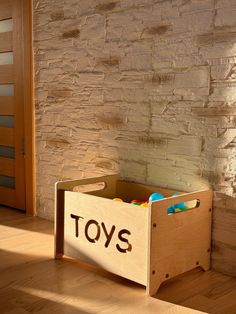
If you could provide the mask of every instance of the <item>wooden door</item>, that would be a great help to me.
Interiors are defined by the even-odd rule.
[[[25,210],[25,170],[24,125],[24,74],[23,70],[24,64],[23,55],[24,57],[23,32],[23,9],[22,5],[24,0],[0,0],[0,204],[9,206]]]

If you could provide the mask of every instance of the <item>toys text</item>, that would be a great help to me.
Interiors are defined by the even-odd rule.
[[[84,234],[88,242],[95,243],[100,240],[101,233],[103,232],[105,236],[106,239],[104,245],[107,249],[108,248],[114,235],[116,229],[116,225],[112,225],[111,229],[109,231],[104,222],[98,223],[95,219],[91,219],[86,222],[84,229]],[[122,229],[118,231],[118,240],[124,243],[118,243],[116,244],[116,248],[119,252],[124,253],[131,252],[132,248],[132,246],[129,242],[125,235],[129,236],[132,233],[128,230],[126,229]],[[79,238],[81,229],[81,220],[84,220],[84,217],[79,216],[71,213],[70,218],[74,219],[75,225],[75,237]],[[89,233],[90,228],[91,229],[95,230],[95,235],[94,233],[91,237],[91,232]]]

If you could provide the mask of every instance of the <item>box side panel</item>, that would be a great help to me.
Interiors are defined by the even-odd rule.
[[[161,283],[170,278],[199,266],[206,270],[210,267],[211,228],[212,200],[212,191],[202,191],[193,193],[185,194],[178,197],[153,202],[151,206],[150,220],[150,251],[148,271],[148,293],[151,295],[155,294]],[[196,199],[200,201],[200,207],[170,215],[167,214],[167,207],[177,203],[191,201]]]
[[[133,199],[136,199],[146,201],[152,193],[156,192],[161,193],[164,197],[169,197],[175,193],[179,193],[179,194],[184,193],[186,192],[182,192],[163,188],[160,187],[150,186],[142,184],[136,183],[121,180],[117,180],[117,196],[115,197],[119,197],[129,202]]]
[[[57,190],[76,191],[81,192],[97,196],[109,198],[114,198],[116,194],[116,184],[118,179],[118,175],[108,175],[106,176],[94,177],[90,178],[86,178],[82,179],[74,180],[63,181],[57,182]]]
[[[148,233],[147,229],[148,223],[148,212],[146,208],[125,203],[117,202],[107,199],[77,192],[65,192],[65,221],[64,244],[64,251],[65,255],[91,263],[101,267],[106,270],[144,285],[147,283],[147,251]]]

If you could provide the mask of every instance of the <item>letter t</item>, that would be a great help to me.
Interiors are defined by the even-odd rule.
[[[72,219],[75,219],[75,236],[78,237],[79,237],[79,220],[80,218],[85,219],[83,217],[72,214],[70,215]]]

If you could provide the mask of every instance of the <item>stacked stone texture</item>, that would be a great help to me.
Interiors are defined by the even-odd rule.
[[[53,220],[54,196],[54,183],[59,180],[96,176],[118,172],[122,177],[139,182],[192,192],[210,186],[215,190],[213,233],[213,265],[217,268],[235,274],[236,252],[236,207],[235,203],[236,185],[236,10],[236,0],[116,0],[112,1],[98,0],[60,0],[56,2],[48,0],[34,0],[34,41],[37,171],[37,215]]]

